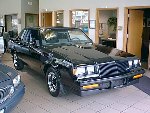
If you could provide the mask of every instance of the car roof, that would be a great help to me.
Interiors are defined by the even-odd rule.
[[[37,29],[46,29],[59,30],[66,30],[77,29],[79,28],[69,27],[29,27],[24,29],[34,29],[32,30]]]

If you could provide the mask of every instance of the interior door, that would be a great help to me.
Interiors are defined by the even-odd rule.
[[[52,12],[47,12],[49,13],[42,13],[41,15],[41,19],[42,27],[51,27],[52,25]]]
[[[128,37],[127,48],[127,52],[131,53],[139,57],[140,59],[141,57],[141,50],[142,40],[143,24],[143,16],[144,12],[140,10],[131,10],[130,8],[129,12],[129,16],[128,27]]]
[[[7,32],[11,30],[12,28],[12,16],[10,15],[5,15],[5,31]]]
[[[30,56],[29,60],[30,58],[30,63],[29,63],[31,68],[37,72],[41,74],[43,74],[42,70],[43,72],[42,68],[42,64],[43,62],[41,60],[42,55],[42,51],[41,51],[40,47],[36,47],[30,46],[30,50],[29,48],[30,52]]]

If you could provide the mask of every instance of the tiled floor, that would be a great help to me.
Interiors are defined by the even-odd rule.
[[[150,96],[133,86],[129,86],[124,88],[116,89],[109,90],[102,93],[96,94],[98,95],[94,95],[83,97],[81,97],[71,93],[65,96],[55,98],[50,95],[47,89],[46,84],[44,78],[35,72],[34,72],[26,67],[23,71],[19,71],[20,74],[22,78],[22,80],[26,86],[26,92],[21,102],[16,107],[12,112],[13,113],[150,113]],[[9,54],[5,54],[3,58],[3,63],[12,67],[13,67],[12,61]],[[147,70],[146,75],[150,77],[150,72],[148,71]]]

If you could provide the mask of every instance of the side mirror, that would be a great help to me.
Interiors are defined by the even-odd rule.
[[[40,45],[40,44],[39,40],[35,40],[35,47],[39,47]]]
[[[31,45],[35,47],[39,47],[40,45],[40,44],[39,40],[33,40],[30,42],[30,46]]]
[[[16,40],[20,41],[22,39],[18,36],[16,36]]]

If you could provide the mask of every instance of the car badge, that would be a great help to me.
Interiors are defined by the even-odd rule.
[[[13,74],[10,72],[8,72],[7,75],[11,76]]]

